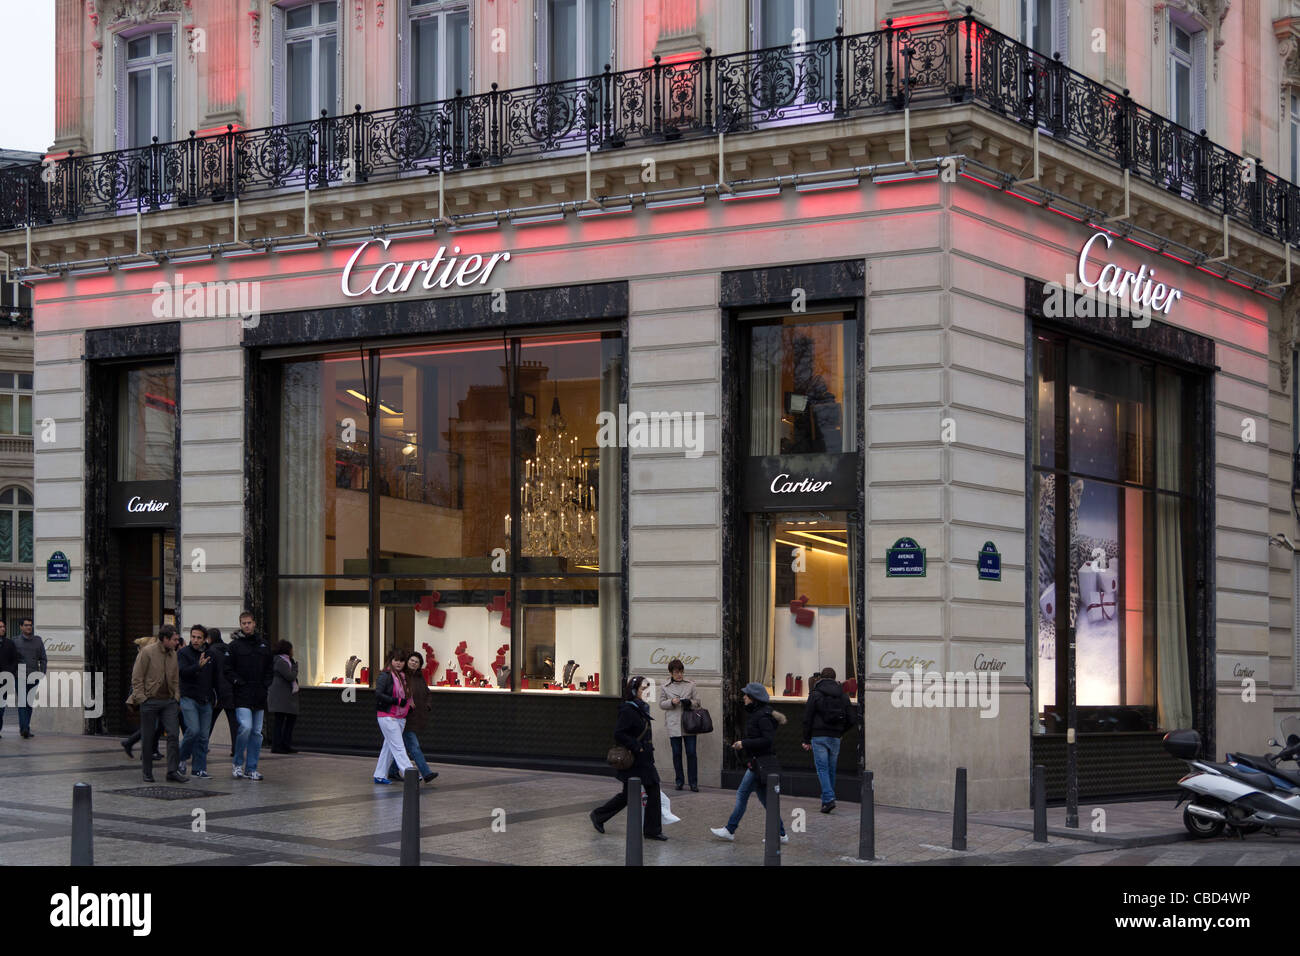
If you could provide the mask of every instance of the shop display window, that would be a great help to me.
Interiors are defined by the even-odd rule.
[[[521,686],[523,690],[600,693],[604,683],[618,684],[618,679],[602,673],[602,661],[617,661],[621,606],[621,585],[617,578],[587,575],[562,578],[529,578],[523,580],[520,601],[522,650],[521,659]]]
[[[177,418],[175,365],[169,364],[123,370],[119,381],[118,440],[118,481],[170,480],[175,477],[176,461],[175,450]]]
[[[1065,733],[1070,673],[1068,656],[1062,654],[1062,627],[1073,633],[1075,700],[1080,731],[1149,731],[1190,726],[1192,720],[1188,641],[1189,585],[1187,581],[1195,490],[1182,487],[1188,447],[1194,446],[1184,402],[1193,390],[1182,374],[1152,364],[1045,334],[1036,342],[1037,396],[1034,494],[1035,637],[1033,686],[1036,700],[1036,733]],[[1058,567],[1057,540],[1068,542],[1063,568]]]

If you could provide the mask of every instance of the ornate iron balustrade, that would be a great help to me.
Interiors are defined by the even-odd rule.
[[[0,170],[0,230],[200,204],[296,189],[326,189],[345,184],[480,167],[587,150],[607,150],[805,122],[970,102],[1115,164],[1133,175],[1274,239],[1300,242],[1300,189],[1275,175],[1071,69],[976,21],[968,16],[925,25],[828,38],[789,46],[665,63],[565,81],[456,97],[446,100],[314,120],[146,146]]]

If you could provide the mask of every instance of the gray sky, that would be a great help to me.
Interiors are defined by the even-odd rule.
[[[46,151],[52,143],[54,136],[54,103],[55,45],[54,40],[55,0],[0,0],[0,89],[3,93],[3,106],[0,110],[0,148]]]

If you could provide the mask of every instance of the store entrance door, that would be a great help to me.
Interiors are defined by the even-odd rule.
[[[109,617],[107,690],[109,703],[105,709],[109,732],[125,733],[135,728],[136,720],[128,716],[124,702],[131,692],[131,675],[138,649],[135,640],[156,634],[163,624],[176,625],[176,571],[175,532],[170,529],[124,528],[111,532],[110,550],[115,559],[111,564],[116,581],[110,581],[109,593],[115,598]]]

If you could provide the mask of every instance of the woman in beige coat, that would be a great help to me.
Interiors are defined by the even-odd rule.
[[[690,789],[698,793],[697,739],[695,735],[682,733],[682,715],[685,710],[702,706],[694,682],[684,678],[684,665],[678,658],[669,662],[670,680],[661,686],[658,705],[666,712],[665,723],[669,736],[675,774],[676,790],[681,791],[684,785],[682,753],[685,748]]]

